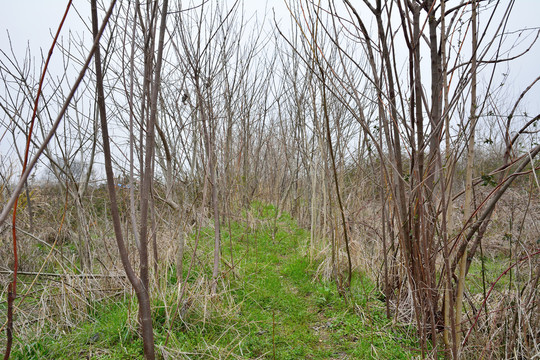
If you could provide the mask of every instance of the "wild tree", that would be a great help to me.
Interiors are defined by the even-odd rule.
[[[148,117],[143,117],[144,122],[140,121],[141,133],[145,132],[144,146],[140,147],[141,159],[141,190],[140,213],[140,226],[138,250],[139,254],[140,274],[136,275],[131,263],[122,232],[120,216],[116,197],[115,180],[112,167],[110,143],[104,92],[103,79],[100,49],[96,50],[95,60],[96,76],[96,87],[104,150],[106,175],[115,235],[123,266],[137,296],[139,304],[139,316],[143,341],[144,354],[147,359],[155,359],[153,330],[150,301],[150,296],[148,256],[148,222],[150,199],[154,175],[153,166],[155,143],[155,127],[158,109],[158,98],[160,90],[162,64],[168,5],[169,1],[165,0],[162,5],[159,26],[159,38],[156,39],[152,23],[158,19],[157,13],[158,3],[153,4],[147,8],[150,21],[145,25],[141,24],[147,32],[144,37],[148,45],[145,49],[145,58],[147,62],[145,68],[145,83],[142,102],[143,107],[148,96],[150,108]],[[96,0],[92,4],[92,28],[94,36],[97,36],[97,15]],[[136,11],[140,14],[141,8],[137,3]],[[154,47],[157,53],[154,61]],[[141,145],[144,139],[140,138]]]
[[[240,3],[236,2],[229,8],[217,2],[209,2],[188,13],[180,7],[174,13],[175,32],[171,34],[171,44],[177,63],[169,68],[170,79],[166,84],[167,94],[177,94],[172,98],[164,100],[164,106],[168,106],[171,118],[177,118],[186,125],[181,137],[191,153],[187,165],[196,176],[204,175],[204,189],[208,188],[209,196],[203,198],[208,199],[214,224],[214,253],[211,291],[215,294],[220,275],[221,227],[226,211],[234,199],[233,190],[240,190],[242,204],[248,203],[253,191],[252,156],[257,150],[254,129],[266,112],[258,107],[268,98],[264,85],[269,83],[271,69],[264,68],[265,62],[255,63],[262,45],[261,34],[256,28],[250,34],[240,11]],[[200,30],[196,33],[189,30],[195,27]],[[175,139],[168,139],[169,143],[173,143]],[[203,173],[199,175],[199,169],[204,169]]]
[[[455,174],[454,159],[464,148],[463,138],[474,142],[474,127],[486,103],[478,99],[475,77],[480,65],[494,68],[498,62],[511,60],[500,57],[505,22],[510,15],[511,5],[498,16],[499,2],[493,7],[480,8],[477,2],[446,8],[438,1],[366,1],[360,6],[345,0],[342,6],[332,1],[325,10],[313,2],[308,2],[296,19],[316,55],[325,66],[318,71],[317,79],[328,93],[334,93],[341,103],[357,121],[375,147],[383,167],[383,182],[388,195],[383,199],[394,221],[389,230],[396,230],[399,244],[401,266],[406,271],[403,275],[407,280],[424,356],[428,353],[428,338],[437,349],[438,330],[449,329],[452,335],[451,352],[457,358],[460,346],[459,333],[463,284],[470,262],[487,227],[495,205],[516,177],[530,161],[522,159],[508,172],[493,192],[470,213],[475,215],[475,220],[469,218],[454,238],[450,238],[449,204],[453,195]],[[448,130],[450,123],[464,107],[466,101],[470,102],[470,115],[460,125],[467,133],[459,132],[457,137]],[[370,100],[378,105],[377,120],[380,124],[380,137],[375,133],[365,112]],[[322,33],[340,54],[338,64],[330,61],[332,50],[318,45],[317,33]],[[372,101],[358,86],[361,79],[372,87],[374,96]],[[467,55],[458,44],[472,37],[473,48]],[[454,276],[459,259],[467,259],[465,266],[454,284]],[[486,23],[483,28],[478,28],[476,13],[485,14]],[[358,61],[357,49],[361,49],[367,60],[366,64]],[[371,13],[374,30],[369,29],[365,13]],[[472,14],[465,22],[457,22],[457,18],[465,13]],[[532,158],[539,152],[538,146],[529,150]],[[463,30],[459,39],[449,38],[459,30]],[[396,284],[387,277],[385,288]],[[406,65],[406,77],[400,71],[402,63]],[[474,35],[466,35],[469,28],[476,31]],[[491,92],[491,81],[483,94]],[[391,288],[384,291],[388,297],[393,293]],[[356,48],[348,48],[349,42],[356,43]],[[475,152],[469,145],[470,159]],[[387,225],[383,222],[380,226],[385,230]],[[386,301],[404,301],[390,298]],[[446,311],[439,310],[442,303]],[[467,96],[470,87],[472,96]]]
[[[5,359],[9,358],[12,344],[13,314],[13,303],[17,295],[17,282],[18,260],[16,229],[16,224],[17,204],[19,196],[30,174],[56,132],[69,106],[75,95],[77,88],[81,83],[89,66],[90,62],[99,43],[99,40],[104,30],[111,15],[114,5],[114,1],[109,8],[105,16],[102,24],[96,34],[94,43],[78,75],[65,99],[63,99],[61,108],[59,110],[56,119],[52,122],[51,127],[46,136],[41,141],[39,146],[31,158],[29,155],[29,147],[32,140],[32,130],[37,114],[37,107],[40,96],[40,91],[38,90],[31,120],[31,126],[28,132],[25,159],[22,168],[22,174],[9,199],[5,204],[0,216],[0,225],[3,224],[10,212],[13,211],[13,221],[12,225],[13,237],[13,252],[14,258],[13,281],[10,285],[8,296],[8,315],[7,328],[8,338],[5,354]],[[43,83],[43,78],[46,73],[46,67],[40,80],[40,87]],[[72,3],[69,3],[63,18],[65,18]],[[52,44],[54,49],[56,39]],[[52,50],[49,55],[50,58]],[[58,28],[61,29],[62,25]]]

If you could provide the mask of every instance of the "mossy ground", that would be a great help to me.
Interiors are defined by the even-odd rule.
[[[334,283],[315,279],[318,263],[310,263],[305,245],[310,234],[299,227],[288,214],[277,215],[275,207],[254,203],[249,211],[254,221],[250,224],[240,221],[227,223],[223,225],[222,271],[225,275],[220,294],[214,297],[191,297],[193,302],[171,323],[171,314],[175,311],[177,300],[177,289],[172,272],[163,292],[153,297],[156,349],[159,357],[175,359],[404,359],[409,359],[417,355],[414,335],[394,329],[384,315],[384,303],[377,299],[373,282],[354,273],[351,289],[347,299],[339,295]],[[12,358],[17,359],[127,359],[142,358],[142,346],[135,329],[136,304],[132,298],[97,305],[85,322],[77,325],[76,329],[57,337],[35,334],[33,341],[18,345]],[[210,266],[206,262],[196,261],[187,283],[193,285],[203,277],[210,279]],[[201,230],[200,241],[200,253],[211,250],[212,228]],[[190,259],[186,256],[183,276],[187,276]]]

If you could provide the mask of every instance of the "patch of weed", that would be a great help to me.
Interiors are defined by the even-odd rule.
[[[280,212],[273,206],[256,201],[244,216],[258,219],[255,223],[236,221],[227,222],[222,228],[222,259],[221,268],[224,279],[220,284],[221,295],[217,297],[188,291],[183,299],[191,304],[178,314],[171,326],[171,317],[176,307],[178,286],[174,266],[170,263],[167,281],[163,281],[161,297],[153,296],[154,335],[157,347],[169,353],[174,358],[183,356],[192,359],[225,358],[259,358],[276,359],[322,359],[350,357],[360,359],[407,359],[417,355],[413,349],[419,345],[406,334],[394,329],[385,317],[384,306],[378,298],[375,284],[355,272],[350,292],[345,300],[338,292],[334,282],[314,280],[314,272],[318,264],[310,263],[304,247],[309,236],[308,232],[298,226],[289,214]],[[99,359],[128,359],[142,357],[142,343],[138,336],[127,323],[129,305],[125,302],[105,304],[89,316],[89,320],[78,325],[77,329],[56,338],[42,336],[20,348],[13,359],[69,359],[89,356]],[[214,228],[208,227],[200,230],[198,250],[187,284],[194,287],[203,279],[211,279],[211,263],[213,248]],[[191,234],[184,259],[184,279],[191,262],[191,252],[197,234]],[[137,307],[131,306],[131,319]]]

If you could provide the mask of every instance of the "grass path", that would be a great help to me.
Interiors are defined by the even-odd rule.
[[[310,264],[306,252],[306,245],[310,234],[300,227],[286,214],[275,220],[275,209],[271,206],[260,206],[255,208],[258,223],[246,237],[246,228],[238,224],[233,231],[233,254],[244,253],[246,258],[238,265],[239,272],[237,280],[233,281],[232,293],[236,303],[240,303],[242,318],[238,319],[240,327],[246,329],[244,341],[239,346],[239,355],[249,359],[256,358],[283,359],[408,359],[414,355],[406,349],[414,346],[405,334],[394,334],[384,316],[384,305],[374,297],[372,284],[365,278],[362,284],[357,274],[352,287],[351,295],[348,303],[338,295],[335,286],[330,282],[318,281],[314,277],[317,264]],[[223,257],[230,256],[231,251],[225,246]]]
[[[338,295],[334,284],[314,278],[318,263],[310,264],[305,250],[310,236],[307,231],[298,227],[290,215],[284,214],[277,218],[275,210],[272,206],[254,204],[249,214],[243,216],[252,220],[227,223],[223,227],[222,269],[224,276],[219,296],[211,297],[207,292],[211,274],[210,261],[212,254],[213,230],[209,227],[201,232],[198,260],[188,280],[189,288],[179,316],[171,326],[170,319],[177,302],[176,277],[171,272],[153,296],[154,329],[157,352],[164,359],[340,359],[412,359],[417,353],[411,350],[417,346],[411,336],[403,331],[394,330],[384,316],[384,304],[377,299],[373,284],[367,278],[360,282],[360,274],[355,274],[348,303]],[[142,344],[136,332],[136,303],[133,297],[105,303],[96,303],[87,320],[67,332],[48,329],[20,343],[13,359],[142,359]],[[186,256],[184,270],[185,277],[191,258]],[[167,335],[170,339],[165,347]]]

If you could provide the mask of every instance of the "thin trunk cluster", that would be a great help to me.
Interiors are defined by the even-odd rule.
[[[493,346],[506,341],[504,356],[519,348],[524,357],[532,356],[539,336],[533,329],[540,320],[536,312],[540,272],[530,271],[528,282],[515,275],[539,253],[531,242],[516,240],[535,219],[531,214],[538,187],[538,116],[521,111],[540,78],[531,81],[513,104],[498,104],[500,63],[512,63],[514,46],[525,56],[540,35],[523,28],[523,37],[508,27],[514,2],[497,1],[377,0],[329,2],[285,1],[293,25],[286,31],[277,19],[256,25],[245,19],[241,2],[204,1],[196,5],[163,1],[111,3],[105,12],[94,0],[90,1],[92,48],[86,49],[69,36],[69,46],[60,45],[65,77],[42,74],[38,83],[31,76],[32,63],[5,62],[5,53],[0,54],[0,76],[7,85],[0,97],[1,123],[24,172],[14,186],[0,163],[2,209],[0,225],[13,215],[13,280],[7,289],[7,347],[5,358],[10,356],[17,312],[18,230],[17,216],[28,218],[29,234],[39,239],[38,215],[41,210],[32,191],[40,187],[28,177],[42,154],[64,200],[60,229],[73,238],[76,252],[70,259],[55,239],[50,247],[70,263],[67,270],[89,279],[101,271],[116,271],[117,255],[137,301],[139,329],[146,359],[156,359],[153,310],[154,297],[175,303],[166,305],[163,328],[168,328],[166,344],[177,323],[187,323],[186,315],[197,291],[207,294],[215,305],[228,293],[227,276],[237,276],[241,262],[261,250],[249,231],[239,240],[231,235],[234,222],[245,222],[248,229],[261,220],[251,213],[255,203],[272,204],[272,244],[279,244],[281,216],[289,212],[310,234],[304,249],[318,277],[334,281],[340,295],[353,307],[358,294],[373,296],[363,277],[370,276],[376,281],[388,318],[416,325],[421,357],[461,358],[472,355],[471,337]],[[510,273],[509,295],[518,311],[501,300],[497,308],[488,301],[493,289],[486,279],[484,250],[494,230],[503,228],[511,259],[502,276]],[[529,194],[529,202],[518,227],[512,210],[510,224],[497,223],[497,209],[511,191]],[[482,300],[470,296],[471,272],[479,261],[482,265]],[[75,49],[83,54],[79,75],[64,95],[70,67],[78,61]],[[41,105],[33,104],[35,84],[47,85]],[[510,314],[503,327],[488,316],[498,311]],[[27,126],[26,109],[33,108],[32,127]],[[241,241],[247,251],[237,255],[235,241]],[[171,277],[175,283],[174,296],[166,292]],[[18,136],[26,139],[26,149],[18,147]],[[18,201],[25,199],[27,208],[17,211]],[[114,252],[109,247],[113,235],[116,241]],[[106,191],[107,201],[96,201]]]

